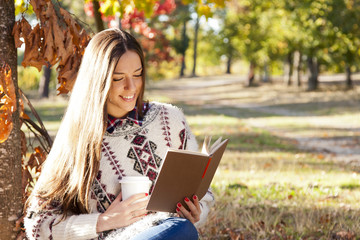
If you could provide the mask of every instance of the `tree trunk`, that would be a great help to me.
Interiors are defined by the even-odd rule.
[[[246,86],[249,87],[254,85],[255,73],[255,64],[256,63],[252,62],[250,64],[248,76]]]
[[[346,87],[347,89],[351,89],[353,88],[353,84],[351,76],[352,72],[351,74],[351,69],[349,65],[346,65]]]
[[[228,55],[227,62],[227,67],[226,74],[231,74],[231,69],[232,57],[232,53],[231,51]]]
[[[284,83],[288,86],[292,85],[291,84],[293,71],[292,57],[292,53],[290,51],[287,56],[284,68]]]
[[[269,82],[271,81],[270,77],[268,64],[265,64],[263,68],[263,71],[262,82]]]
[[[185,74],[186,65],[185,60],[186,48],[184,47],[181,54],[182,54],[181,65],[180,73],[180,77],[183,77]],[[182,36],[182,45],[184,46],[188,46],[188,39],[186,34],[186,30],[187,20],[185,20],[183,21]]]
[[[99,32],[103,30],[104,30],[104,26],[103,19],[102,21],[100,10],[99,12],[100,6],[98,0],[92,0],[93,5],[93,9],[94,15],[96,26],[97,32]]]
[[[51,73],[51,68],[44,66],[44,72],[40,79],[39,88],[39,94],[40,98],[48,98],[49,96],[49,88]]]
[[[315,57],[308,57],[308,91],[312,91],[317,89],[318,85],[318,67],[319,67],[317,62],[317,58]]]
[[[196,73],[196,68],[197,52],[198,35],[199,29],[199,16],[197,16],[196,20],[195,29],[194,46],[193,64],[192,77],[196,77],[197,76]]]
[[[186,68],[185,59],[185,55],[182,55],[181,60],[181,66],[180,73],[180,77],[184,77],[185,73],[184,73]]]
[[[13,129],[8,139],[4,142],[0,144],[0,217],[0,227],[1,239],[14,239],[17,233],[13,231],[15,224],[14,220],[15,220],[22,215],[22,195],[23,197],[21,182],[22,177],[21,158],[21,142],[20,133],[19,104],[19,98],[17,76],[17,52],[15,46],[14,39],[11,33],[15,22],[15,9],[13,0],[0,0],[0,60],[7,63],[10,67],[12,71],[12,79],[16,90],[17,110],[12,114],[13,124]]]
[[[296,80],[297,86],[300,87],[301,85],[301,57],[302,57],[300,52],[299,51],[295,51],[294,53],[293,68],[294,69],[293,74]]]

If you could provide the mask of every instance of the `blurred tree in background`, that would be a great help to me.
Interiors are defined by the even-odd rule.
[[[102,0],[92,0],[78,1],[62,0],[62,6],[79,17],[86,26],[96,32],[109,27],[120,27],[129,31],[137,37],[144,48],[149,69],[148,76],[152,80],[198,75],[209,75],[225,73],[248,74],[246,85],[250,86],[262,75],[263,81],[270,81],[272,75],[283,75],[285,84],[290,85],[294,83],[299,86],[306,81],[308,90],[315,90],[318,86],[318,77],[320,73],[346,73],[346,85],[349,89],[353,86],[351,74],[359,69],[359,16],[360,6],[353,0],[306,0],[302,1],[290,0],[253,0],[216,0],[200,1],[190,0],[132,1]],[[17,14],[26,10],[26,1],[18,0]],[[307,79],[301,79],[301,75],[307,75]],[[31,6],[26,13],[31,14]],[[248,68],[247,73],[242,69]]]

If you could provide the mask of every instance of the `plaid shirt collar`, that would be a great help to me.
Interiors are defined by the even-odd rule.
[[[139,116],[136,106],[135,107],[132,111],[131,110],[128,114],[128,115],[122,118],[117,118],[112,116],[108,114],[107,128],[107,132],[112,133],[115,129],[118,126],[122,126],[126,120],[127,121],[132,122],[137,125],[142,126],[143,120],[143,118]],[[148,103],[144,103],[143,108],[143,110],[144,114],[145,114],[149,107]]]

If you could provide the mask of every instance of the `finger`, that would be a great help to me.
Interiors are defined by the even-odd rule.
[[[130,202],[128,206],[132,209],[136,210],[137,209],[145,209],[149,201],[149,199],[144,199],[146,200],[139,199],[141,200],[135,200],[134,202]]]
[[[194,204],[191,200],[190,202],[190,199],[186,197],[184,200],[185,200],[185,202],[189,208],[190,212],[190,213],[194,219],[194,222],[196,222],[200,220],[201,208],[200,210],[199,202],[195,200],[194,199]],[[196,205],[196,204],[199,206],[198,208]]]
[[[119,202],[122,200],[122,193],[121,191],[115,199],[114,202],[116,201]]]
[[[184,217],[185,218],[192,222],[193,223],[194,223],[194,219],[192,215],[185,207],[180,204],[182,203],[178,203],[177,206],[177,210],[178,208]]]
[[[196,196],[198,195],[193,195],[193,202],[196,207],[201,214],[201,208],[199,200],[200,199]]]
[[[139,194],[135,194],[130,197],[126,200],[125,201],[129,204],[133,203],[134,202],[141,199],[146,198],[148,197],[148,193],[137,193]]]
[[[198,211],[198,210],[194,203],[190,201],[190,199],[186,197],[185,198],[184,200],[185,202],[189,208],[190,212],[194,215],[196,215]]]
[[[185,217],[182,213],[179,208],[176,208],[176,210],[178,217],[185,218]]]
[[[129,225],[142,219],[144,216],[142,215],[143,216],[139,216],[131,218],[129,222]]]
[[[147,210],[143,209],[141,210],[136,210],[132,212],[131,211],[131,216],[132,218],[143,217],[147,215]]]

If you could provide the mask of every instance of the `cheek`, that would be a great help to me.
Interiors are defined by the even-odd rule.
[[[140,79],[136,81],[136,85],[138,90],[141,90],[143,84],[142,79]]]

